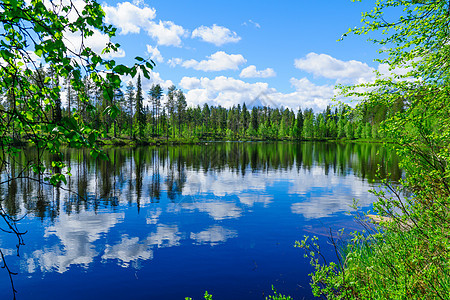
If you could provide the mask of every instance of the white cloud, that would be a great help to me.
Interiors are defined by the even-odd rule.
[[[156,14],[155,9],[148,7],[139,8],[138,6],[129,2],[121,2],[123,3],[118,3],[116,7],[110,6],[103,4],[102,7],[105,12],[105,22],[113,25],[122,31],[118,34],[139,33],[141,28],[147,28],[154,22],[150,21],[155,18]]]
[[[194,89],[201,88],[201,80],[197,78],[193,77],[183,77],[179,85],[185,89],[191,90]]]
[[[250,65],[250,66],[246,68],[241,71],[240,76],[242,78],[265,78],[274,77],[276,76],[276,72],[271,68],[266,68],[268,69],[258,71],[254,65]]]
[[[52,247],[34,251],[31,257],[28,258],[29,270],[33,269],[32,266],[40,266],[41,272],[55,271],[59,273],[63,273],[67,271],[71,265],[81,265],[87,267],[98,254],[93,243],[100,239],[102,235],[106,234],[118,223],[122,222],[124,218],[124,213],[97,214],[94,212],[80,212],[79,214],[69,215],[61,214],[54,225],[49,227],[45,230],[44,239],[54,235],[60,239],[61,246],[56,245]]]
[[[146,260],[153,259],[153,247],[162,248],[178,246],[180,245],[181,236],[177,225],[162,225],[157,225],[156,232],[151,233],[146,239],[141,240],[137,237],[130,238],[126,235],[122,236],[122,240],[118,243],[112,246],[107,244],[104,254],[102,255],[102,259],[105,260],[109,259],[118,260],[119,265],[123,267],[129,267],[132,262],[137,263],[138,260]]]
[[[249,207],[253,207],[256,203],[262,203],[265,208],[267,208],[272,201],[273,197],[268,195],[262,194],[259,192],[255,194],[253,193],[249,193],[243,192],[245,193],[239,193],[239,201]]]
[[[366,181],[362,180],[352,173],[343,178],[337,174],[331,174],[325,175],[322,168],[314,168],[310,171],[303,169],[299,175],[304,180],[301,180],[302,184],[294,184],[289,187],[289,194],[295,194],[300,195],[299,199],[303,202],[291,203],[291,213],[303,215],[306,219],[311,219],[327,217],[337,213],[341,213],[351,211],[351,206],[353,203],[353,199],[359,199],[358,204],[362,207],[368,207],[377,199],[374,195],[367,192],[372,186]],[[310,189],[319,189],[323,192],[319,195],[312,197],[308,195],[312,194]]]
[[[246,82],[229,77],[220,76],[213,79],[203,77],[199,79],[194,77],[184,77],[180,82],[180,87],[190,90],[186,94],[186,99],[188,103],[195,106],[199,104],[208,103],[211,105],[220,105],[224,107],[231,107],[236,104],[245,102],[248,104],[254,100],[259,95],[267,93],[271,94],[275,92],[275,90],[269,88],[267,83],[260,82],[251,84]]]
[[[246,26],[250,25],[248,23],[252,24],[255,28],[261,28],[260,24],[250,19],[249,19],[247,24],[247,22],[243,22],[242,25]]]
[[[184,61],[180,58],[171,58],[173,59],[169,59],[168,62],[169,66],[172,67],[176,67],[174,66],[179,65]]]
[[[175,24],[171,21],[165,21],[159,20],[159,22],[152,21],[156,16],[156,9],[145,6],[141,8],[137,6],[140,2],[123,2],[116,5],[118,6],[109,6],[105,4],[102,6],[106,14],[105,22],[112,24],[121,30],[119,34],[140,33],[141,30],[145,30],[149,36],[153,37],[157,41],[158,45],[173,46],[181,46],[181,37],[187,34],[187,31],[181,26]]]
[[[181,37],[188,33],[182,26],[180,26],[175,24],[171,21],[161,21],[160,19],[159,23],[152,22],[146,29],[147,33],[151,36],[157,41],[158,45],[173,46],[181,46]]]
[[[340,82],[351,83],[361,83],[373,81],[375,77],[374,70],[365,63],[355,60],[345,61],[339,60],[326,54],[319,54],[312,52],[307,54],[305,58],[295,59],[295,67],[299,69],[314,74],[312,75],[333,79],[335,79]]]
[[[216,221],[219,221],[227,219],[236,219],[241,217],[243,212],[241,208],[237,206],[235,202],[226,202],[219,199],[215,199],[202,202],[198,202],[190,203],[186,202],[169,207],[168,212],[173,213],[182,210],[196,211],[203,212],[207,214]],[[204,188],[204,186],[200,184],[199,188]],[[182,194],[185,194],[184,190]]]
[[[142,0],[133,0],[133,4],[137,6],[140,6],[144,4],[144,1]]]
[[[164,59],[161,54],[157,46],[153,47],[152,46],[147,44],[146,46],[147,48],[147,52],[151,59],[154,61],[161,63],[165,60]]]
[[[170,80],[164,80],[161,76],[159,72],[150,71],[150,80],[148,80],[141,74],[141,79],[142,87],[144,94],[144,105],[148,105],[149,104],[149,100],[147,96],[147,91],[149,91],[153,84],[158,84],[166,91],[170,86],[174,85],[172,81]],[[125,86],[129,83],[127,82],[132,81],[134,86],[136,87],[137,81],[137,77],[136,75],[133,79],[130,75],[124,75],[126,76],[121,76],[121,81],[123,84],[122,88],[125,89]]]
[[[237,70],[241,64],[245,64],[246,60],[242,55],[238,54],[228,54],[222,51],[219,51],[207,57],[207,60],[198,61],[193,59],[182,62],[181,65],[186,68],[192,68],[196,70],[209,71]]]
[[[159,220],[159,218],[162,212],[161,207],[160,209],[159,207],[154,210],[149,210],[147,215],[146,222],[148,224],[157,224]]]
[[[241,40],[241,37],[238,36],[236,32],[232,32],[232,31],[225,27],[214,24],[212,27],[202,26],[195,29],[192,33],[192,39],[197,37],[206,42],[211,43],[217,46],[221,46],[227,43],[235,43]]]
[[[103,34],[99,31],[97,29],[93,29],[93,35],[83,39],[81,36],[80,32],[75,32],[73,33],[69,31],[64,32],[65,42],[66,46],[72,51],[79,54],[82,44],[86,47],[90,47],[95,53],[100,54],[103,59],[109,59],[121,57],[125,57],[125,52],[123,49],[119,48],[117,52],[113,52],[109,53],[101,54],[102,50],[106,47],[110,40],[109,36],[107,34]]]
[[[150,234],[146,240],[146,244],[151,246],[155,246],[158,248],[162,248],[178,246],[180,245],[181,235],[177,225],[169,225],[159,224],[157,228],[156,232]]]
[[[403,77],[409,73],[413,69],[410,67],[406,66],[402,67],[398,67],[392,70],[388,64],[380,64],[377,69],[377,71],[382,78],[388,78],[386,77],[395,78],[394,80],[398,80],[399,79],[395,77]],[[412,78],[403,78],[403,80],[410,81],[414,81],[414,79]]]
[[[129,238],[127,235],[124,235],[119,243],[112,246],[111,245],[107,245],[104,253],[101,258],[104,260],[112,259],[114,260],[118,260],[120,266],[124,267],[128,267],[131,262],[135,262],[139,260],[146,260],[153,259],[153,252],[148,244],[144,242],[140,241],[138,237]]]
[[[198,233],[191,233],[190,236],[191,239],[196,241],[197,244],[209,244],[212,246],[222,243],[226,242],[228,239],[237,237],[238,235],[237,231],[227,229],[217,225],[215,225],[205,230]]]
[[[296,90],[297,93],[300,93],[308,97],[315,98],[326,98],[331,99],[334,95],[334,85],[317,85],[313,83],[305,77],[300,79],[293,78],[292,77],[290,81],[292,85]]]
[[[207,103],[211,105],[220,105],[224,107],[231,107],[234,105],[246,103],[247,107],[256,106],[289,107],[295,111],[298,107],[307,108],[311,108],[317,111],[322,111],[331,101],[336,92],[333,85],[315,85],[306,78],[298,79],[292,78],[291,83],[296,90],[291,93],[282,93],[273,88],[269,87],[268,83],[263,82],[249,83],[229,77],[220,76],[213,79],[206,78],[184,77],[179,84],[180,87],[187,90],[186,97],[188,104],[193,106],[200,105]]]
[[[150,79],[148,80],[139,72],[137,72],[141,74],[141,81],[143,90],[145,91],[149,90],[152,85],[155,84],[160,84],[163,89],[166,89],[174,84],[171,80],[166,80],[162,78],[159,72],[149,71]],[[125,76],[121,76],[121,80],[125,85],[130,81],[134,82],[133,83],[135,87],[137,83],[137,74],[133,79],[131,76],[127,75]]]
[[[294,66],[299,69],[310,73],[314,75],[331,79],[336,79],[336,83],[355,84],[370,83],[374,82],[378,73],[381,78],[393,77],[406,75],[412,69],[408,66],[400,67],[391,70],[389,64],[379,64],[376,70],[375,69],[362,62],[354,60],[345,61],[339,60],[327,54],[317,54],[312,52],[300,59],[295,59]],[[410,78],[395,78],[395,80],[410,80]]]

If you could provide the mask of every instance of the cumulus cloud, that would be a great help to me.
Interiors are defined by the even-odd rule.
[[[112,24],[121,30],[118,34],[140,33],[141,28],[147,28],[154,22],[150,21],[155,18],[156,14],[156,10],[154,8],[146,7],[141,8],[136,5],[129,2],[118,3],[115,7],[104,4],[103,3],[102,7],[105,12],[105,22]]]
[[[398,67],[394,69],[390,69],[392,68],[387,64],[380,64],[377,69],[377,71],[381,77],[385,78],[387,77],[396,78],[393,80],[398,80],[397,76],[403,77],[409,73],[413,69],[410,67],[406,66],[402,67]],[[402,78],[402,80],[413,81],[415,80],[412,78]]]
[[[207,60],[198,61],[193,59],[182,62],[181,61],[181,65],[186,68],[192,68],[196,70],[207,71],[215,71],[234,70],[238,70],[239,66],[245,63],[246,59],[242,55],[238,54],[228,54],[222,51],[219,51],[207,57]]]
[[[186,77],[181,79],[179,86],[186,90],[186,99],[190,105],[202,105],[205,103],[212,105],[220,105],[224,107],[231,107],[234,105],[246,103],[248,107],[255,106],[288,107],[296,111],[299,107],[306,108],[312,108],[316,111],[320,111],[326,108],[330,103],[336,92],[333,85],[316,85],[306,78],[298,79],[292,78],[291,83],[295,90],[293,93],[282,93],[273,88],[269,87],[268,83],[263,82],[249,83],[230,77],[220,76],[213,79],[206,78]]]
[[[65,42],[67,47],[74,52],[79,53],[82,45],[86,47],[90,47],[94,52],[100,54],[110,41],[109,35],[103,34],[99,30],[93,29],[93,35],[83,39],[79,32],[72,32],[68,31],[64,32]],[[117,52],[113,52],[101,54],[101,58],[110,59],[117,58],[125,56],[125,51],[119,48]]]
[[[268,69],[258,71],[254,65],[250,65],[250,66],[246,68],[241,71],[240,76],[242,78],[265,78],[274,77],[276,76],[276,72],[271,68],[266,68]]]
[[[182,26],[174,24],[172,21],[162,21],[156,22],[153,20],[156,16],[156,10],[147,6],[139,7],[139,3],[122,2],[117,4],[116,6],[110,6],[105,3],[102,7],[105,12],[106,17],[105,18],[106,23],[112,24],[121,30],[118,34],[140,33],[141,30],[146,31],[148,35],[155,39],[159,45],[172,46],[181,46],[181,37],[187,34],[187,32]]]
[[[144,91],[149,90],[152,85],[155,84],[160,84],[163,89],[166,89],[174,84],[171,80],[166,80],[162,78],[159,72],[149,71],[150,76],[150,80],[145,79],[141,72],[142,86],[142,87]],[[121,79],[122,83],[126,84],[130,81],[132,81],[135,87],[137,83],[137,76],[133,78],[131,76],[127,75],[125,76],[121,76]],[[139,71],[138,74],[140,73]]]
[[[150,45],[146,45],[147,50],[147,54],[149,55],[152,60],[157,62],[162,63],[164,60],[157,46],[153,47]]]
[[[217,46],[221,46],[227,43],[235,43],[241,40],[241,37],[238,36],[236,32],[233,32],[229,29],[225,27],[214,24],[212,27],[202,26],[195,29],[192,33],[192,38],[199,38],[204,41],[213,44]]]
[[[203,82],[199,79],[194,77],[183,77],[180,83],[180,86],[185,89],[191,90],[194,89],[201,88],[201,83]]]
[[[175,24],[171,21],[161,21],[160,19],[159,23],[152,22],[148,28],[146,29],[147,33],[155,39],[159,45],[172,46],[181,46],[181,37],[188,33],[182,26],[180,26]]]
[[[180,82],[179,86],[189,91],[186,94],[186,100],[193,105],[201,105],[204,103],[208,103],[212,105],[220,105],[224,107],[230,107],[236,104],[246,102],[247,104],[251,102],[259,95],[267,93],[273,93],[276,91],[269,88],[267,83],[260,82],[251,84],[231,77],[220,76],[213,79],[203,77],[199,79],[194,77],[184,77]]]
[[[296,59],[294,64],[296,68],[305,71],[314,75],[331,79],[335,79],[340,82],[353,83],[361,83],[373,81],[375,78],[374,69],[370,67],[365,63],[355,60],[345,61],[339,60],[327,54],[319,54],[312,52],[303,57],[305,58]]]
[[[343,61],[326,54],[319,54],[311,52],[303,58],[295,59],[294,65],[297,68],[317,76],[331,79],[335,79],[337,83],[356,84],[367,83],[371,83],[375,81],[377,74],[382,78],[400,76],[406,75],[412,69],[407,66],[394,68],[392,70],[388,64],[379,64],[376,69],[369,66],[365,63],[355,60]],[[402,80],[409,80],[409,78],[403,78]]]
[[[169,66],[172,67],[176,67],[174,66],[179,65],[184,61],[180,58],[171,58],[173,59],[169,59],[168,62]]]

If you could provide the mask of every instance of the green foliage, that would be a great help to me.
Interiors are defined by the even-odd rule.
[[[212,295],[211,295],[206,291],[205,290],[204,299],[205,300],[210,300],[214,299],[212,297]],[[185,300],[193,300],[192,298],[188,297],[186,297]]]
[[[83,92],[90,101],[86,103],[80,101],[79,93],[76,92],[70,83],[65,83],[68,94],[68,104],[67,108],[62,107],[62,116],[71,116],[74,107],[81,111],[79,116],[84,123],[91,124],[95,130],[103,129],[101,135],[104,143],[109,143],[113,132],[114,138],[128,138],[139,144],[146,143],[155,138],[168,140],[182,138],[208,140],[246,140],[250,139],[259,140],[302,140],[347,138],[370,139],[363,129],[372,125],[378,127],[383,118],[376,119],[371,116],[378,113],[369,109],[366,105],[359,108],[362,116],[353,119],[353,113],[342,113],[351,109],[344,106],[332,112],[330,107],[320,113],[315,113],[310,109],[306,109],[304,113],[300,110],[295,114],[292,110],[267,107],[253,107],[250,114],[244,102],[242,108],[238,105],[227,109],[220,106],[210,106],[206,104],[201,107],[189,107],[183,92],[174,86],[168,88],[165,108],[160,104],[163,91],[160,85],[153,84],[151,89],[147,92],[151,106],[144,107],[143,99],[142,80],[137,80],[136,86],[130,81],[123,92],[121,89],[114,89],[112,98],[105,98],[86,76],[82,79],[86,85]],[[356,133],[352,134],[353,130],[347,131],[345,126],[353,128]],[[95,112],[99,109],[103,110],[103,115]],[[359,127],[362,132],[356,132]]]
[[[276,290],[272,285],[272,289],[274,293],[274,295],[270,295],[269,297],[266,297],[266,300],[294,300],[289,296],[284,296],[280,294],[278,294]],[[206,291],[204,295],[204,299],[207,300],[213,300],[212,295],[211,295]],[[188,297],[186,297],[185,300],[193,300],[192,298]]]
[[[277,293],[277,291],[272,284],[272,290],[274,293],[274,295],[268,295],[270,296],[266,297],[266,300],[292,300],[294,299],[289,296],[285,296],[281,294]]]
[[[96,53],[82,42],[95,34],[106,35],[111,39],[115,36],[116,29],[104,23],[105,15],[99,3],[94,0],[85,0],[76,2],[59,0],[51,1],[38,0],[26,1],[21,0],[15,1],[0,1],[0,101],[0,172],[7,175],[7,180],[2,183],[15,183],[18,178],[28,178],[36,181],[40,185],[48,184],[54,186],[59,186],[67,183],[66,176],[70,176],[70,169],[63,164],[61,146],[66,145],[77,148],[86,147],[92,157],[107,159],[97,144],[98,137],[106,134],[119,111],[116,105],[116,92],[120,87],[120,75],[135,75],[139,70],[149,79],[149,69],[153,69],[153,64],[137,56],[138,63],[131,67],[117,65],[115,61],[106,59],[101,55],[117,51],[120,45],[109,42],[101,53]],[[24,160],[18,159],[18,154],[26,143],[36,148],[37,154]],[[2,268],[6,269],[9,275],[14,299],[16,292],[12,277],[13,273],[2,258]],[[61,97],[62,85],[67,86],[68,109],[63,108]],[[23,244],[22,233],[15,230],[5,232],[16,234],[18,239],[17,250]],[[17,221],[4,214],[4,219],[10,228],[14,228]],[[43,157],[48,154],[52,155],[52,165],[44,165]],[[94,98],[103,104],[93,106]],[[80,45],[72,44],[73,40],[80,40]],[[66,35],[72,35],[75,39],[69,39]],[[3,259],[4,254],[0,248],[0,254]],[[101,122],[104,127],[102,132],[100,128]],[[19,171],[14,170],[19,165]]]
[[[98,129],[88,119],[88,113],[95,115],[94,107],[89,102],[88,86],[93,86],[102,91],[101,96],[108,101],[107,113],[113,116],[117,114],[117,110],[111,102],[113,95],[112,91],[120,86],[119,75],[136,73],[139,68],[145,73],[147,67],[152,68],[151,64],[147,66],[137,64],[131,68],[123,65],[116,65],[114,61],[105,59],[84,45],[76,51],[64,36],[64,32],[70,32],[85,39],[97,31],[112,38],[115,34],[115,27],[103,24],[104,12],[96,1],[85,1],[83,10],[74,10],[72,2],[60,2],[49,5],[40,0],[30,2],[20,1],[5,1],[0,3],[2,34],[0,46],[0,56],[2,60],[0,71],[0,90],[5,101],[1,106],[0,129],[0,143],[5,153],[13,153],[21,150],[16,146],[19,141],[26,141],[38,148],[41,154],[46,151],[59,154],[61,145],[66,144],[72,147],[89,147],[93,155],[101,154],[95,142],[99,134]],[[55,186],[66,179],[60,172],[51,172],[39,163],[40,154],[36,160],[28,162],[24,168],[32,171]],[[60,97],[61,89],[60,82],[69,82],[69,112],[63,116]],[[109,43],[102,52],[106,53],[117,51],[118,44]],[[76,101],[79,111],[70,108],[71,101]],[[38,56],[40,61],[48,66],[45,70],[36,60],[34,55]],[[0,165],[5,165],[3,160]]]
[[[338,263],[328,263],[318,258],[321,254],[316,238],[310,240],[306,238],[296,245],[306,250],[316,271],[312,275],[313,294],[331,299],[448,299],[450,295],[450,175],[450,121],[449,84],[450,78],[448,32],[450,3],[446,1],[418,1],[382,0],[376,2],[375,8],[370,12],[363,14],[363,27],[349,30],[349,33],[365,34],[375,30],[382,30],[382,39],[372,40],[382,46],[387,57],[378,61],[390,65],[392,75],[381,74],[374,83],[346,87],[342,87],[344,95],[359,98],[361,102],[352,114],[375,120],[384,120],[380,123],[365,124],[361,131],[364,138],[378,138],[382,136],[391,141],[392,150],[398,154],[402,167],[406,172],[404,179],[394,185],[386,181],[384,187],[372,192],[379,197],[373,208],[381,221],[375,226],[363,218],[366,230],[362,232],[354,232],[343,248],[336,246]],[[403,9],[403,16],[394,21],[385,20],[384,12],[397,12]],[[341,128],[346,126],[338,121],[338,135],[342,134]]]

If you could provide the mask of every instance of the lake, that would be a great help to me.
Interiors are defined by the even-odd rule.
[[[64,159],[72,175],[62,188],[41,187],[27,178],[0,185],[3,208],[8,215],[22,219],[16,223],[18,230],[28,232],[22,236],[25,245],[20,246],[18,258],[16,246],[18,240],[15,234],[3,233],[0,244],[10,271],[19,273],[13,279],[18,299],[182,299],[189,297],[200,300],[206,290],[213,295],[213,299],[263,299],[271,293],[271,284],[280,292],[298,299],[311,299],[308,275],[312,270],[301,249],[294,248],[295,241],[306,235],[319,235],[327,258],[333,259],[333,249],[326,243],[329,231],[345,228],[348,232],[359,228],[348,213],[355,198],[364,211],[368,209],[376,198],[367,191],[379,185],[379,175],[395,181],[403,176],[395,157],[380,144],[298,143],[281,142],[275,143],[213,143],[194,145],[105,149],[109,162],[92,159],[85,150],[64,150]],[[8,272],[0,269],[0,299],[13,299]],[[27,156],[35,155],[34,151],[28,151],[11,164],[11,171],[17,175]],[[49,166],[56,156],[44,155],[44,160]],[[9,174],[5,173],[0,176],[5,180]]]

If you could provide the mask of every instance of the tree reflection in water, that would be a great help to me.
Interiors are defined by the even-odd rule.
[[[208,245],[214,247],[246,235],[246,225],[253,229],[254,223],[238,223],[260,206],[265,209],[271,208],[271,214],[263,215],[264,221],[271,226],[278,221],[272,216],[283,213],[282,218],[297,223],[300,215],[305,221],[325,218],[347,211],[352,199],[366,195],[371,182],[387,176],[392,181],[398,181],[402,175],[394,155],[381,145],[373,144],[306,143],[280,143],[209,143],[205,145],[194,145],[104,149],[110,161],[90,158],[88,151],[65,149],[63,158],[71,175],[66,185],[53,188],[40,185],[32,178],[19,178],[0,186],[4,220],[9,221],[19,238],[18,245],[23,244],[23,233],[17,230],[15,219],[25,215],[30,219],[40,218],[44,239],[51,241],[25,251],[21,271],[25,273],[50,272],[65,273],[74,265],[89,268],[99,260],[103,264],[115,262],[122,267],[140,268],[138,262],[154,259],[156,248],[169,248],[187,243],[197,246]],[[60,158],[44,153],[43,160],[45,165],[51,166],[51,162]],[[132,216],[132,211],[144,217],[145,222],[137,231],[137,219]],[[362,206],[370,206],[372,199],[367,197],[362,200]],[[11,172],[19,172],[21,167],[11,164]],[[8,251],[7,245],[2,243],[3,250]],[[31,149],[26,155],[34,155]],[[3,180],[8,176],[2,173]]]

